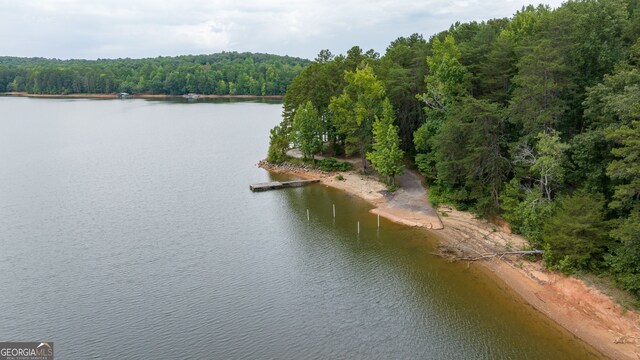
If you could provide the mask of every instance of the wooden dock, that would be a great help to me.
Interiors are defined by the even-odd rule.
[[[273,182],[259,183],[250,185],[250,190],[254,192],[266,191],[271,190],[286,188],[296,187],[300,187],[308,184],[321,182],[318,178],[313,180],[300,180],[281,182]]]

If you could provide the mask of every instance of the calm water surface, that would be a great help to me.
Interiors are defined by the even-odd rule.
[[[382,221],[379,230],[367,204],[349,195],[320,186],[253,194],[247,189],[250,183],[271,180],[269,174],[254,165],[266,154],[269,129],[280,121],[281,105],[255,102],[217,103],[192,103],[134,100],[64,100],[13,98],[0,98],[0,341],[54,341],[57,359],[213,358],[226,359],[300,358],[495,359],[597,359],[595,352],[520,301],[500,283],[463,264],[449,264],[430,254],[434,242],[427,233]],[[337,219],[332,218],[332,203],[337,207]],[[361,221],[361,235],[356,234],[356,221]]]

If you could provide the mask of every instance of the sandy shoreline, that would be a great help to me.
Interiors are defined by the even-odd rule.
[[[117,94],[97,94],[93,93],[83,94],[69,94],[65,95],[61,94],[32,94],[24,92],[1,92],[0,96],[15,96],[41,98],[76,98],[99,99],[116,99],[118,98]],[[281,99],[284,97],[280,95],[268,95],[264,96],[252,95],[198,95],[198,99]],[[126,98],[158,99],[183,98],[183,95],[151,94],[132,94]]]
[[[517,258],[503,257],[469,263],[480,265],[507,285],[528,303],[604,355],[613,359],[632,359],[636,360],[640,358],[640,315],[634,311],[626,310],[595,288],[587,285],[581,280],[546,271],[540,262],[530,262]],[[376,207],[371,212],[378,213],[392,221],[411,226],[419,226],[435,235],[443,246],[468,254],[480,254],[522,249],[528,243],[521,237],[510,233],[507,227],[502,227],[483,220],[475,219],[472,214],[447,208],[438,209],[442,216],[437,220],[424,214],[390,205],[391,201],[385,194],[386,186],[372,178],[363,176],[353,172],[341,173],[345,180],[336,180],[335,175],[318,171],[287,166],[282,167],[265,165],[260,166],[271,172],[291,175],[305,179],[320,179],[322,184],[336,188],[358,196]],[[440,220],[442,226],[436,226]]]

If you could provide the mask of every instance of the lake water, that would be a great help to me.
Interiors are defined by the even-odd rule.
[[[451,264],[431,255],[435,243],[428,233],[383,221],[379,230],[366,202],[320,185],[262,193],[250,193],[248,184],[271,180],[270,174],[254,165],[266,155],[269,129],[280,121],[281,104],[253,102],[178,102],[134,100],[73,100],[0,97],[0,341],[54,341],[57,359],[209,358],[214,359],[362,359],[385,358],[410,359],[587,359],[600,357],[590,348],[522,302],[499,282],[464,264]],[[332,217],[332,204],[336,204],[337,218]]]

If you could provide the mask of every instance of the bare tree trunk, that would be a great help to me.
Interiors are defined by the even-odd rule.
[[[361,162],[362,161],[363,172],[365,172],[366,174],[367,166],[366,157],[364,151],[364,145],[360,143]]]

